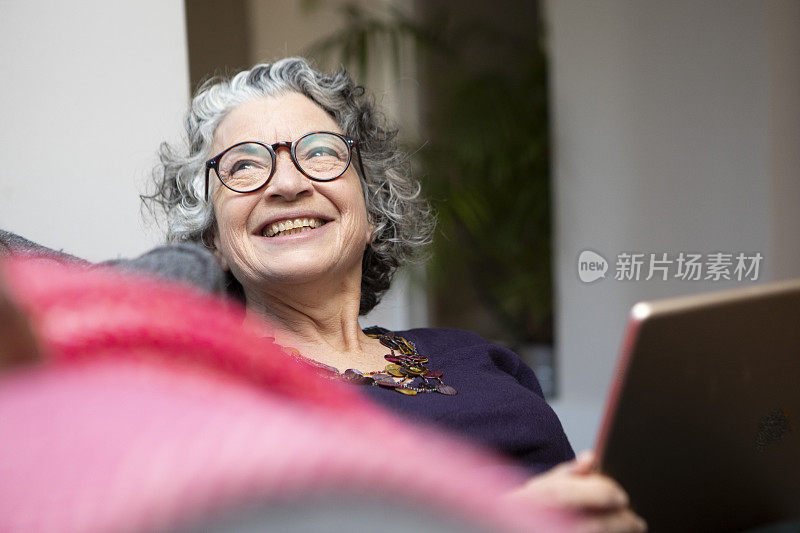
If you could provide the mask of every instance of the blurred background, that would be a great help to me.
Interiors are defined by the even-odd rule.
[[[511,347],[534,366],[576,450],[593,446],[629,309],[636,301],[720,289],[800,276],[800,92],[800,3],[795,0],[658,1],[498,0],[491,2],[388,0],[379,1],[171,0],[82,1],[0,0],[0,59],[3,126],[0,132],[0,226],[43,244],[93,260],[136,255],[161,240],[160,228],[142,218],[137,194],[145,191],[159,142],[178,139],[191,92],[206,78],[289,55],[307,55],[325,70],[346,66],[373,95],[399,129],[415,169],[439,215],[440,225],[429,261],[401,273],[386,300],[361,323],[397,329],[426,326],[459,326]],[[681,253],[762,254],[757,279],[647,279],[647,262],[639,279],[614,279],[620,253],[675,257]],[[578,256],[589,249],[608,261],[606,277],[585,283],[578,276]]]

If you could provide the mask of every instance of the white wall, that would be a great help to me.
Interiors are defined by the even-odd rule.
[[[701,2],[686,0],[667,2],[656,0],[587,2],[578,0],[550,0],[545,5],[551,64],[554,145],[555,267],[557,313],[557,353],[562,397],[555,405],[576,448],[592,446],[629,308],[635,301],[726,288],[738,283],[703,281],[614,281],[614,262],[619,252],[760,252],[765,256],[760,281],[800,275],[800,220],[797,207],[800,203],[800,110],[798,64],[800,56],[800,5],[792,0],[760,2],[746,0]],[[584,248],[598,251],[612,263],[608,278],[584,285],[577,277],[577,257]]]
[[[144,0],[67,2],[40,0],[1,0],[0,5],[0,97],[3,103],[3,118],[0,133],[0,227],[14,231],[43,244],[94,260],[138,254],[158,238],[157,234],[146,236],[141,223],[139,193],[155,161],[159,142],[179,135],[180,121],[186,108],[189,88],[183,4],[182,0]]]

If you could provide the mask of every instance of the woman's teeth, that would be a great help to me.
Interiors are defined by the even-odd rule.
[[[262,236],[271,237],[289,235],[306,231],[319,227],[325,223],[318,218],[298,218],[298,219],[278,221],[266,227],[262,231]]]

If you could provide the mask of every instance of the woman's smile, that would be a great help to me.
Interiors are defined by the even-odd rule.
[[[265,226],[262,230],[261,235],[265,237],[271,238],[294,235],[310,231],[320,227],[326,223],[320,219],[315,217],[309,218],[298,218],[281,220]]]

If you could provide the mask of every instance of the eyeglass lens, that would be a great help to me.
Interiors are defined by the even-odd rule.
[[[324,133],[315,133],[302,138],[296,143],[295,150],[296,161],[302,171],[310,177],[321,180],[329,180],[340,176],[349,165],[350,149],[346,141],[335,135]],[[235,190],[244,191],[253,190],[263,185],[271,176],[273,160],[271,153],[265,146],[255,143],[246,143],[235,147],[225,153],[219,162],[219,176],[225,184]]]

